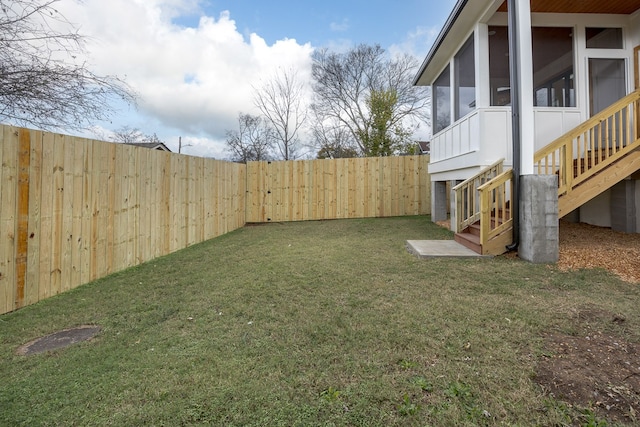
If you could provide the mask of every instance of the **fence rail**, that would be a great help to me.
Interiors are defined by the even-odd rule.
[[[175,154],[138,147],[0,125],[0,304],[0,314],[17,309],[107,275],[242,227],[247,222],[286,221],[428,214],[430,207],[430,184],[427,172],[428,157],[423,156],[282,162],[254,162],[247,165]]]

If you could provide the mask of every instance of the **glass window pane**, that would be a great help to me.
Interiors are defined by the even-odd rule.
[[[454,62],[455,72],[455,119],[457,120],[469,113],[475,110],[475,71],[474,48],[474,38],[473,34],[465,43],[458,53],[456,54]]]
[[[586,28],[586,47],[589,48],[612,49],[622,49],[623,45],[622,28]]]
[[[433,132],[434,134],[442,130],[451,124],[451,116],[450,112],[451,106],[451,95],[450,72],[450,68],[448,65],[445,69],[434,83],[432,92],[433,94]]]
[[[534,27],[532,31],[533,64],[534,72],[534,90],[536,94],[534,101],[536,106],[563,107],[575,107],[575,99],[572,95],[574,67],[573,42],[573,28],[543,27]],[[540,100],[537,95],[542,89],[546,89],[547,97]]]
[[[535,95],[535,105],[538,106],[548,106],[548,91],[546,87],[544,87],[536,90]]]
[[[532,30],[532,40],[534,79],[534,102],[535,106],[556,107],[575,107],[574,80],[573,28],[535,27]],[[500,106],[511,105],[510,94],[508,27],[489,26],[489,48],[490,70],[491,105]]]
[[[510,96],[510,82],[509,59],[508,32],[507,27],[495,26],[489,26],[489,48],[490,72],[491,106],[505,106],[510,105],[511,101]]]

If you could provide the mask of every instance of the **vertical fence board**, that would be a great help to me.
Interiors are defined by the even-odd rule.
[[[15,253],[15,272],[16,276],[15,297],[15,305],[17,309],[25,305],[25,300],[28,251],[29,213],[29,193],[30,181],[29,177],[31,154],[31,136],[29,130],[25,129],[19,129],[18,134],[17,184],[16,204],[17,208],[16,214]]]
[[[40,225],[39,277],[38,282],[38,299],[43,299],[48,298],[51,294],[53,239],[53,206],[54,194],[56,190],[53,182],[54,160],[53,152],[54,148],[54,135],[48,132],[42,134],[42,150],[41,203],[39,219]]]
[[[40,271],[41,210],[42,188],[42,131],[31,131],[29,180],[30,180],[29,193],[28,250],[26,284],[25,305],[33,304],[39,300]]]
[[[70,244],[71,248],[70,279],[68,285],[69,289],[79,286],[82,282],[82,274],[83,264],[82,255],[83,251],[82,249],[84,238],[82,234],[84,183],[84,164],[85,150],[87,147],[86,141],[79,139],[71,139],[72,155],[72,164],[67,166],[67,168],[71,167],[70,175],[72,182],[71,186],[73,190],[71,212],[72,216],[71,221]]]
[[[95,247],[92,232],[92,225],[94,213],[94,197],[96,189],[94,187],[99,171],[93,164],[93,153],[94,145],[93,141],[84,139],[80,142],[84,145],[84,155],[82,161],[82,172],[80,178],[82,180],[81,223],[81,234],[82,238],[81,253],[81,267],[80,282],[75,286],[91,281],[91,269],[92,253]]]
[[[50,292],[52,296],[58,294],[62,291],[62,272],[63,262],[62,258],[65,251],[64,241],[67,239],[64,233],[64,213],[65,179],[64,175],[65,157],[65,145],[64,136],[59,134],[55,134],[53,142],[53,156],[54,160],[53,173],[53,180],[54,186],[53,191],[52,236],[51,278]]]
[[[3,130],[3,143],[0,147],[0,160],[2,167],[0,171],[1,186],[0,203],[0,296],[3,300],[0,304],[0,309],[6,312],[15,309],[15,251],[17,187],[18,138],[17,129],[6,126]]]
[[[62,235],[62,255],[61,255],[59,292],[63,292],[71,289],[73,262],[73,227],[74,193],[73,181],[74,181],[73,171],[74,163],[74,146],[72,137],[61,134],[61,143],[64,154],[63,158],[62,191],[61,221],[62,227],[61,231]]]

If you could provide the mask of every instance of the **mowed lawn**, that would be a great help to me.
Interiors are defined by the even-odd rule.
[[[535,381],[536,364],[544,354],[544,335],[551,332],[572,333],[576,327],[575,312],[588,308],[615,313],[625,317],[627,325],[639,325],[638,288],[600,269],[561,273],[555,266],[529,264],[512,257],[466,260],[419,260],[405,250],[406,239],[452,239],[451,233],[431,223],[428,217],[396,218],[290,223],[249,226],[207,242],[108,277],[0,318],[0,425],[100,425],[133,426],[225,425],[231,426],[580,425],[585,409],[567,405],[547,394]],[[16,355],[17,348],[30,340],[66,328],[90,324],[103,328],[94,340],[33,357]],[[640,342],[640,330],[631,326],[621,332],[628,341]]]

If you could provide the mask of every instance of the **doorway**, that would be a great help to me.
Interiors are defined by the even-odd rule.
[[[625,59],[598,58],[588,58],[589,82],[589,115],[592,117],[619,100],[626,95],[626,82]],[[619,112],[596,126],[593,138],[593,149],[600,151],[599,156],[607,157],[618,148],[627,145],[627,132],[622,131],[629,125],[625,114],[618,118]]]
[[[589,88],[590,92],[589,97],[589,115],[593,116],[625,96],[626,92],[625,63],[625,59],[615,59],[589,58]]]

